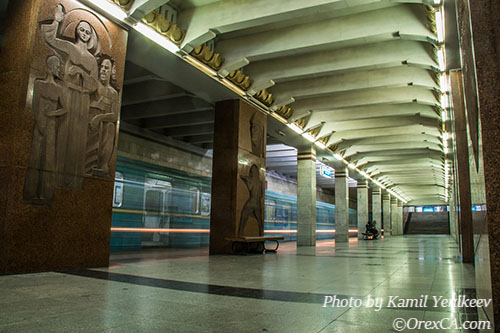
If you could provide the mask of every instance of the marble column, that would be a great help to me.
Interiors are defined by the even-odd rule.
[[[335,170],[335,230],[336,228],[335,241],[338,242],[348,242],[349,238],[349,197],[348,174],[348,168],[339,168]]]
[[[376,222],[376,228],[379,230],[383,229],[382,228],[382,215],[381,196],[381,192],[379,188],[372,190],[372,221]]]
[[[462,0],[457,2],[457,10],[460,4],[470,3],[470,17],[463,17],[464,22],[470,21],[472,28],[473,47],[473,56],[467,57],[475,60],[476,73],[472,73],[464,78],[464,86],[475,86],[474,78],[477,78],[477,94],[472,93],[470,96],[478,100],[479,114],[480,140],[483,148],[477,150],[479,165],[475,167],[480,173],[484,172],[484,189],[479,190],[485,194],[486,204],[486,216],[474,220],[474,230],[477,242],[475,255],[476,287],[478,298],[487,298],[491,295],[493,300],[492,304],[487,310],[488,315],[494,322],[496,331],[500,328],[500,184],[499,166],[500,162],[500,151],[498,141],[500,134],[500,100],[498,96],[500,89],[500,2],[496,0],[478,0],[468,1]],[[470,31],[460,27],[459,31],[464,31],[461,37],[468,40],[471,36]],[[458,10],[460,18],[464,11]],[[488,274],[491,279],[490,285],[488,281]],[[469,116],[469,109],[467,105],[467,112]]]
[[[297,246],[315,246],[316,242],[316,153],[315,148],[311,146],[306,149],[301,149],[298,151],[297,158],[298,167],[297,176],[298,185],[297,194]]]
[[[464,94],[463,90],[462,73],[461,71],[450,72],[450,80],[451,82],[454,118],[456,152],[458,184],[459,205],[460,209],[458,213],[459,217],[459,225],[460,245],[463,262],[474,263],[474,242],[472,214],[470,171],[469,169],[470,163],[469,159],[467,133],[467,120],[465,110]]]
[[[243,100],[229,100],[216,103],[215,109],[214,144],[212,182],[210,233],[210,254],[232,254],[232,241],[226,239],[234,237],[263,236],[264,220],[265,165],[267,116]]]
[[[397,198],[393,197],[391,197],[390,202],[391,210],[390,221],[391,229],[391,235],[395,236],[398,235],[398,219]]]
[[[0,275],[4,274],[104,266],[109,264],[110,234],[119,115],[127,41],[127,31],[79,2],[71,0],[25,0],[8,2],[0,60],[0,218]],[[90,40],[83,38],[79,28],[91,30]]]
[[[382,197],[383,199],[383,221],[384,237],[391,236],[391,203],[391,198],[389,193],[384,193]]]
[[[369,215],[368,198],[368,181],[358,181],[357,186],[357,213],[358,235],[358,239],[363,239],[362,233],[365,232],[366,226],[368,222]]]
[[[397,229],[398,235],[403,235],[404,233],[404,227],[403,222],[404,224],[403,207],[403,201],[399,200],[397,202],[397,210],[398,222]]]

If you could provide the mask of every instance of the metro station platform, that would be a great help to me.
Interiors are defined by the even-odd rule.
[[[484,315],[474,308],[434,306],[433,296],[449,299],[454,295],[474,298],[476,285],[473,266],[459,262],[457,245],[450,236],[401,236],[372,241],[360,241],[353,239],[348,243],[335,245],[330,241],[318,241],[316,248],[296,248],[296,242],[283,243],[277,254],[238,256],[208,256],[208,249],[157,250],[112,254],[110,268],[0,276],[0,332],[17,332],[83,331],[88,332],[353,332],[381,332],[394,331],[393,323],[397,318],[433,321],[456,318],[458,325],[465,320],[476,320]],[[397,304],[402,299],[418,299],[419,303],[393,308],[387,308],[390,296],[399,296]],[[381,299],[383,303],[380,308],[366,306],[368,294],[373,299]],[[324,305],[325,296],[336,296],[338,306]],[[356,299],[361,299],[362,307],[355,306]],[[428,294],[427,303],[421,300]]]

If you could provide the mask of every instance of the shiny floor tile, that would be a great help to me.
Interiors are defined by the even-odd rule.
[[[426,295],[450,298],[460,294],[473,295],[475,285],[473,265],[459,263],[456,243],[448,236],[406,236],[386,238],[376,241],[358,241],[354,239],[345,244],[327,240],[318,242],[316,247],[297,248],[294,242],[283,243],[276,254],[241,256],[208,256],[207,249],[172,249],[112,254],[109,268],[6,276],[0,276],[0,332],[63,332],[70,331],[103,332],[376,332],[394,331],[393,321],[399,318],[406,320],[439,320],[443,318],[478,318],[478,310],[446,307],[432,307],[430,302],[421,308],[418,303],[410,303]],[[410,300],[408,305],[394,308],[388,302],[391,296]],[[380,304],[368,306],[370,300],[380,299]],[[337,303],[332,306],[328,301],[334,298]]]

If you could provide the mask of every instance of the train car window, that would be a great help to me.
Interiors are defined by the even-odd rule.
[[[281,203],[283,204],[278,204],[276,207],[276,216],[275,220],[278,221],[289,221],[289,219],[291,212],[292,209],[290,204],[288,203]]]
[[[201,209],[201,215],[208,216],[206,215],[210,215],[211,203],[211,197],[209,193],[202,193],[201,196],[201,205],[200,203]]]
[[[115,175],[114,189],[113,196],[113,207],[121,207],[123,203],[123,193],[124,183],[121,181],[125,179],[124,178],[123,174],[120,172],[116,172]]]
[[[170,182],[148,178],[146,178],[145,184],[144,205],[144,209],[146,214],[151,213],[155,214],[164,213],[168,204],[169,195],[171,191],[171,186]]]
[[[157,190],[148,190],[145,195],[145,212],[148,213],[158,213],[162,211],[163,201],[164,197],[162,192]]]
[[[200,190],[196,187],[190,187],[190,189],[189,189],[192,194],[192,213],[195,214],[199,214],[200,212],[200,207],[199,209],[200,203]]]
[[[274,200],[266,199],[265,202],[265,219],[268,220],[275,220],[276,214],[276,204]]]

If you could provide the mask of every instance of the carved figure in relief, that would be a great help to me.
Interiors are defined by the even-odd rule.
[[[96,175],[105,176],[110,175],[109,169],[115,143],[116,124],[119,110],[119,94],[115,85],[114,75],[115,71],[114,60],[107,55],[103,55],[100,59],[99,74],[99,82],[97,92],[97,96],[98,100],[91,103],[92,110],[98,110],[91,116],[89,131],[87,157],[86,172]]]
[[[57,140],[57,170],[59,174],[58,185],[80,190],[83,186],[83,179],[85,164],[85,155],[87,143],[87,130],[89,119],[90,95],[97,90],[98,74],[98,66],[94,54],[100,50],[97,34],[91,24],[82,20],[76,25],[74,41],[63,39],[58,36],[59,25],[64,19],[65,14],[63,6],[59,4],[56,9],[55,20],[49,24],[41,24],[42,35],[46,43],[64,57],[65,61],[64,67],[63,88],[64,104],[68,114],[62,117],[58,127]]]
[[[257,113],[254,113],[250,121],[250,134],[252,146],[252,153],[260,157],[264,157],[264,126],[258,121],[258,117],[256,117]]]
[[[34,114],[35,123],[31,148],[30,160],[25,179],[25,184],[23,194],[24,201],[34,204],[49,204],[52,202],[56,185],[56,119],[66,114],[67,110],[63,108],[63,89],[60,83],[61,63],[61,59],[57,56],[53,55],[48,57],[46,61],[47,67],[47,75],[45,79],[38,79],[34,81],[32,110]]]
[[[259,168],[254,164],[250,167],[249,176],[239,176],[244,182],[248,189],[249,193],[249,198],[242,208],[239,226],[238,231],[238,236],[243,236],[244,229],[249,217],[253,216],[257,220],[259,232],[259,236],[264,236],[264,225],[262,217],[263,207],[262,208],[263,189],[263,185],[260,179],[259,172]]]

